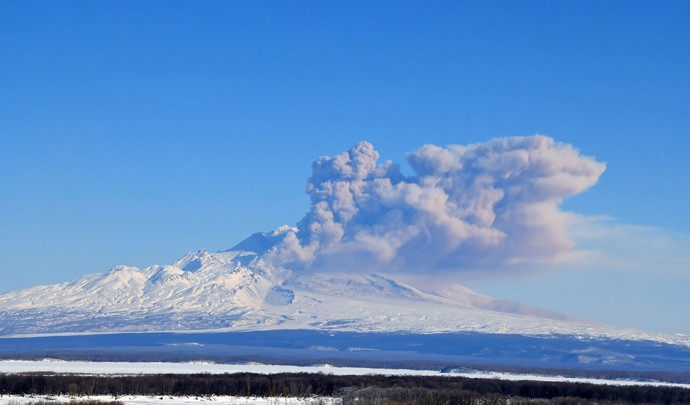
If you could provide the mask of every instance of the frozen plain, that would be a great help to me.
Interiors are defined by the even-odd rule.
[[[310,366],[270,365],[262,364],[223,364],[200,362],[178,363],[154,362],[103,362],[59,361],[48,359],[43,361],[22,361],[10,360],[0,361],[0,374],[27,373],[38,373],[42,372],[64,374],[95,375],[134,375],[157,374],[190,374],[205,373],[209,374],[240,373],[244,372],[262,374],[295,373],[319,373],[337,375],[370,375],[458,377],[526,381],[564,382],[598,384],[621,386],[664,386],[690,389],[690,384],[682,384],[652,381],[617,380],[524,374],[482,371],[470,372],[443,372],[436,370],[423,370],[357,367],[336,367],[326,364]]]

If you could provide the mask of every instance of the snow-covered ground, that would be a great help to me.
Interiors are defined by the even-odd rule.
[[[93,396],[81,397],[59,396],[6,396],[0,395],[0,405],[30,405],[33,403],[41,401],[49,401],[57,404],[75,401],[79,402],[88,400],[109,401],[116,400],[127,405],[193,405],[203,403],[217,403],[225,405],[323,405],[339,404],[341,401],[336,398],[324,397],[304,398],[282,397],[270,397],[266,398],[252,397],[226,396],[192,397],[150,396],[121,396],[116,398],[108,396]]]
[[[137,362],[91,362],[47,360],[41,361],[21,361],[8,360],[0,362],[0,373],[48,372],[61,373],[72,373],[90,375],[119,375],[160,374],[164,373],[177,374],[207,373],[212,374],[247,372],[262,374],[291,373],[320,373],[338,375],[368,375],[413,376],[430,376],[484,378],[520,381],[574,382],[623,386],[665,386],[686,388],[690,389],[690,384],[683,384],[649,381],[615,380],[522,374],[477,371],[473,372],[444,373],[434,370],[388,369],[381,368],[339,367],[328,365],[301,366],[250,364],[181,363]]]
[[[0,294],[0,337],[90,333],[215,331],[320,330],[358,332],[452,333],[469,332],[539,336],[567,335],[582,338],[601,338],[657,342],[690,347],[690,336],[653,333],[610,326],[475,293],[462,285],[449,285],[437,292],[425,292],[388,276],[329,273],[323,274],[289,274],[266,265],[257,253],[245,250],[256,244],[270,246],[275,236],[291,228],[280,228],[273,233],[254,235],[231,251],[211,253],[205,251],[191,252],[173,264],[144,268],[117,266],[105,273],[90,274],[65,283]]]

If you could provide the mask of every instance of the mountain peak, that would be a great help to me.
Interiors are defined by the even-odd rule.
[[[253,234],[236,245],[224,252],[239,251],[246,251],[256,253],[257,255],[261,255],[269,250],[278,243],[284,239],[285,235],[291,232],[298,233],[298,229],[287,225],[283,225],[269,232],[258,232]]]
[[[173,264],[174,266],[186,271],[194,272],[205,266],[209,266],[211,264],[221,262],[215,256],[211,254],[205,249],[201,249],[196,252],[189,252],[182,258]]]
[[[87,275],[67,283],[32,288],[0,295],[0,335],[48,333],[121,332],[131,331],[258,330],[293,329],[420,333],[471,332],[534,335],[568,335],[677,342],[690,347],[689,337],[655,334],[603,325],[509,301],[499,300],[478,294],[461,285],[451,286],[439,292],[423,292],[390,276],[340,273],[284,273],[266,266],[253,250],[244,250],[210,253],[203,249],[188,254],[173,264],[139,269],[135,267],[117,266],[105,273]],[[265,241],[296,230],[289,227],[248,239]]]

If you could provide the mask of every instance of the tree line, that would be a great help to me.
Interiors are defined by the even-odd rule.
[[[562,369],[516,366],[477,364],[464,364],[428,361],[392,360],[374,360],[330,358],[317,360],[321,363],[326,363],[339,367],[358,367],[439,370],[450,372],[459,369],[467,369],[485,371],[493,371],[520,374],[550,375],[581,378],[647,380],[663,381],[675,383],[690,384],[690,372],[664,371],[589,370],[585,369]],[[41,360],[47,358],[53,358],[68,361],[93,361],[100,362],[109,361],[120,362],[124,361],[133,362],[170,362],[175,363],[197,361],[208,361],[221,364],[232,364],[254,362],[266,364],[283,365],[312,366],[316,360],[312,358],[292,358],[288,359],[249,355],[239,356],[206,355],[171,353],[136,353],[90,352],[86,351],[77,353],[63,352],[0,353],[0,359],[15,360]]]
[[[0,374],[0,395],[109,395],[115,397],[126,395],[187,396],[210,396],[215,395],[273,397],[303,397],[322,396],[342,398],[343,404],[416,404],[427,405],[444,404],[448,405],[493,404],[561,404],[565,405],[581,403],[623,404],[690,404],[690,390],[676,387],[618,386],[577,383],[475,379],[456,377],[418,376],[339,376],[326,374],[290,373],[268,375],[249,373],[224,374],[220,375],[206,374],[178,375],[173,374],[126,376],[91,376],[64,374],[25,373],[21,374]]]

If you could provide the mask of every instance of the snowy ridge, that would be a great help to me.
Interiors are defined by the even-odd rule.
[[[657,334],[605,325],[478,294],[460,285],[452,285],[437,293],[422,292],[414,287],[381,275],[323,274],[292,274],[271,268],[250,247],[264,248],[292,229],[285,227],[270,233],[252,236],[238,245],[236,250],[214,253],[203,250],[189,253],[171,265],[157,265],[144,268],[117,266],[105,273],[90,274],[65,283],[36,287],[0,295],[0,335],[66,334],[147,331],[240,331],[286,329],[307,329],[370,332],[411,332],[415,333],[472,332],[535,335],[568,335],[622,339],[646,340],[690,346],[690,337],[681,335]]]

